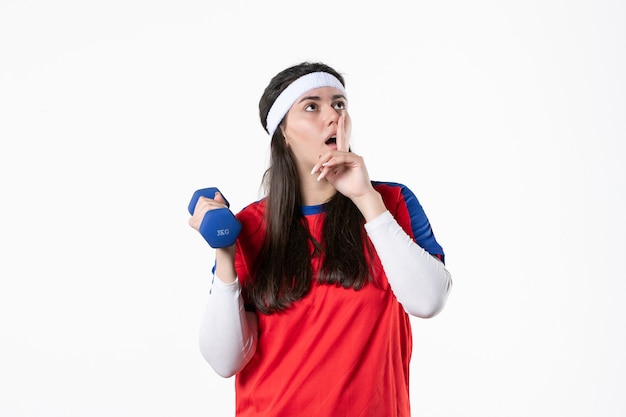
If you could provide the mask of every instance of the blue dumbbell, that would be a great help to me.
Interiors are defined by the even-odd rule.
[[[241,229],[241,224],[234,215],[228,208],[220,208],[207,211],[201,223],[199,230],[201,234],[211,247],[216,248],[221,248],[230,246],[234,244]],[[188,207],[189,212],[192,216],[197,202],[201,196],[213,199],[219,190],[213,186],[209,188],[199,189],[194,193]],[[229,205],[228,201],[224,198],[228,207]]]

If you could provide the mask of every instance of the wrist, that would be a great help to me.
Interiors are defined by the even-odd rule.
[[[366,222],[368,222],[374,219],[383,213],[387,210],[386,206],[384,204],[382,197],[376,190],[372,188],[370,192],[364,194],[358,197],[353,198],[352,200],[360,211],[364,217]]]
[[[233,245],[228,247],[216,249],[216,263],[215,274],[218,278],[220,280],[225,283],[233,283],[236,279],[236,272],[234,267],[235,245]]]

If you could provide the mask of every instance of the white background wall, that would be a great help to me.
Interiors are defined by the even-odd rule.
[[[0,250],[0,415],[9,417],[132,416],[233,416],[233,380],[217,377],[198,354],[197,331],[209,284],[213,252],[188,225],[187,203],[196,188],[219,185],[236,211],[257,198],[270,144],[258,120],[256,103],[273,74],[303,60],[322,60],[346,75],[353,123],[352,150],[365,156],[372,179],[404,182],[418,195],[446,252],[455,287],[445,311],[431,320],[414,320],[415,349],[412,364],[413,415],[434,417],[621,416],[626,415],[626,336],[625,277],[626,6],[620,1],[594,0],[386,2],[200,1],[109,0],[105,2],[2,0],[0,7]]]

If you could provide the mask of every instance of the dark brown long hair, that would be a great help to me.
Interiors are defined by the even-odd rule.
[[[271,140],[270,164],[262,179],[266,194],[266,233],[264,242],[253,269],[252,280],[244,289],[248,298],[260,312],[268,314],[285,309],[308,293],[313,282],[312,257],[322,256],[323,261],[317,281],[321,283],[340,286],[357,290],[363,287],[370,277],[366,256],[364,249],[372,250],[363,228],[364,218],[352,201],[338,192],[324,204],[325,217],[321,242],[315,241],[308,229],[307,223],[301,211],[301,196],[300,183],[293,153],[287,145],[280,128],[276,130]],[[262,125],[267,131],[266,120],[270,108],[280,93],[290,84],[298,78],[309,73],[321,71],[332,74],[345,86],[344,80],[341,74],[323,63],[304,62],[279,72],[270,82],[259,101],[259,113]],[[313,251],[309,250],[312,243]]]

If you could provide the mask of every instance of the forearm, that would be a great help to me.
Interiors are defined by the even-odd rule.
[[[199,338],[200,351],[205,359],[218,374],[223,377],[229,377],[235,374],[243,368],[251,358],[256,350],[258,327],[256,316],[252,313],[247,313],[244,308],[239,281],[235,280],[231,283],[226,283],[215,277],[201,322]]]
[[[436,315],[444,306],[452,286],[452,279],[444,264],[415,243],[400,226],[390,213],[387,211],[365,224],[366,230],[378,254],[388,279],[391,288],[398,300],[409,314],[419,317],[426,318]]]
[[[228,247],[216,249],[216,260],[215,277],[216,277],[225,283],[231,283],[235,281],[237,277],[234,264],[235,250],[235,245],[233,245]]]
[[[387,209],[380,194],[371,186],[369,191],[357,197],[352,197],[352,201],[357,207],[363,216],[366,222],[368,222],[376,218],[386,211]]]

